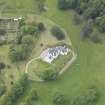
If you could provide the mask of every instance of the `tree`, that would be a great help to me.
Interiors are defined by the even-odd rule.
[[[52,35],[55,37],[57,38],[55,39],[62,40],[65,38],[65,33],[61,30],[63,29],[61,29],[57,26],[53,26],[51,30]]]
[[[12,62],[16,62],[24,60],[28,57],[29,53],[28,49],[29,51],[29,48],[27,46],[19,45],[15,46],[11,46],[9,52],[9,57]]]
[[[77,8],[79,4],[79,0],[58,0],[58,8],[62,10],[75,9]]]
[[[105,14],[104,16],[105,12],[105,0],[58,0],[58,6],[62,11],[62,9],[64,10],[73,9],[79,14],[85,18],[83,19],[89,20],[87,19],[91,19],[95,20],[92,22],[96,23],[95,22],[99,24],[97,24],[97,28],[98,28],[100,32],[105,32]],[[77,20],[75,21],[78,21],[78,18],[77,17],[73,19]],[[85,26],[85,29],[82,29],[84,30],[86,29],[87,30]]]
[[[102,16],[97,18],[96,21],[97,26],[100,32],[105,32],[105,15]]]
[[[64,10],[68,8],[66,0],[58,0],[58,8],[62,10]]]
[[[28,35],[24,36],[23,36],[22,40],[22,44],[26,45],[30,47],[32,47],[32,46],[34,42],[34,40],[32,36]]]
[[[89,38],[91,33],[93,32],[93,30],[92,26],[87,24],[88,25],[86,25],[82,28],[81,35],[82,38]]]
[[[100,16],[100,13],[102,16],[102,11],[105,9],[104,4],[105,4],[104,0],[91,0],[93,1],[89,1],[89,3],[90,7],[89,7],[91,12],[90,17],[94,19],[95,19],[95,18]],[[86,13],[86,12],[85,11],[85,13]]]
[[[87,3],[88,4],[87,2],[80,2],[79,7],[78,5],[76,9],[75,9],[78,14],[82,15],[84,12],[88,7]]]
[[[80,3],[80,1],[78,0],[68,0],[67,4],[70,6],[67,6],[71,9],[76,9]]]

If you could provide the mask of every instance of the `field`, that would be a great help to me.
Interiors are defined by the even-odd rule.
[[[88,87],[95,86],[97,87],[99,92],[100,92],[100,96],[101,96],[99,100],[95,105],[105,105],[105,90],[104,92],[105,86],[105,43],[105,38],[104,34],[102,35],[103,39],[103,43],[101,44],[95,44],[87,40],[82,41],[80,37],[80,32],[82,25],[76,26],[74,25],[72,21],[74,12],[72,11],[66,11],[66,12],[58,10],[57,7],[57,0],[46,0],[47,5],[49,9],[48,11],[42,14],[41,15],[50,19],[61,26],[62,27],[67,31],[68,35],[72,41],[73,45],[74,48],[78,55],[76,62],[69,68],[68,69],[58,80],[50,82],[40,83],[30,81],[30,86],[27,86],[27,91],[24,95],[19,101],[16,105],[24,101],[28,93],[30,92],[31,88],[35,87],[38,93],[40,98],[38,102],[34,103],[37,105],[53,105],[52,102],[52,98],[55,91],[63,91],[70,103],[74,97],[78,95],[82,92],[86,90]],[[33,0],[25,0],[28,2],[24,2],[23,0],[0,0],[3,1],[7,1],[8,5],[10,2],[10,4],[16,1],[17,3],[22,2],[25,7],[26,5],[26,8],[22,9],[23,11],[27,11],[26,12],[26,14],[31,13],[33,13],[33,8],[36,6],[33,4]],[[22,13],[24,14],[25,12],[20,12],[21,10],[18,12],[14,13],[6,14],[7,13],[2,14],[8,16],[19,15],[17,14],[22,15],[19,13]],[[5,53],[3,52],[2,51],[3,47],[0,47],[0,53]],[[12,72],[19,76],[15,69]],[[7,51],[4,52],[7,53]]]

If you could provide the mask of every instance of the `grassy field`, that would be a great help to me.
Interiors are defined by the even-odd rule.
[[[104,92],[105,86],[105,44],[105,37],[103,34],[103,43],[101,44],[95,44],[87,40],[82,41],[80,38],[80,32],[82,25],[77,26],[73,25],[72,19],[73,17],[73,13],[72,11],[68,11],[64,12],[65,11],[59,11],[57,8],[57,0],[46,0],[47,5],[49,9],[48,11],[42,14],[43,16],[47,17],[57,23],[67,31],[68,35],[72,41],[74,48],[78,55],[78,57],[74,65],[67,70],[68,71],[64,73],[64,75],[57,80],[52,82],[40,83],[31,82],[30,85],[29,89],[28,87],[28,92],[30,91],[32,87],[35,87],[38,93],[40,98],[38,102],[34,103],[37,105],[53,105],[52,102],[53,93],[56,91],[63,91],[67,97],[70,103],[74,97],[78,95],[89,87],[92,86],[96,86],[98,89],[100,93],[100,97],[101,96],[99,100],[95,105],[105,105],[105,90]],[[10,3],[12,3],[15,1],[19,2],[19,1],[24,3],[22,4],[26,6],[25,10],[27,11],[27,9],[32,10],[34,6],[33,1],[34,0],[25,0],[28,2],[24,2],[23,0],[6,0],[7,1]],[[27,96],[27,92],[26,95],[23,97],[20,100],[16,105],[20,105],[18,104],[26,99],[24,98]],[[19,14],[20,15],[19,13],[23,13],[21,12],[14,14],[15,15]],[[1,1],[5,1],[5,0],[1,0]],[[1,54],[1,50],[0,48],[0,52]],[[13,1],[13,2],[9,2],[11,1]]]

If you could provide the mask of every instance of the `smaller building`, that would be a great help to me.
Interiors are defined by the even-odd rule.
[[[55,60],[53,59],[55,59],[59,58],[57,57],[61,55],[66,55],[71,51],[68,47],[64,46],[56,46],[58,47],[48,48],[42,52],[42,54],[40,56],[42,60],[46,62],[51,63]]]

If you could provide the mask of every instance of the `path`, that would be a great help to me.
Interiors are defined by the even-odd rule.
[[[40,59],[40,57],[36,57],[32,59],[26,64],[25,74],[26,73],[27,74],[28,73],[28,69],[29,65],[30,64],[34,61],[38,59]]]
[[[70,64],[71,66],[76,59],[77,58],[77,54],[74,53],[74,51],[72,51],[72,56],[73,54],[72,60],[71,58],[69,62],[68,60],[68,62],[64,67],[59,73],[59,77],[60,76],[68,69],[69,66],[70,68]],[[26,65],[25,73],[27,74],[28,72],[28,68],[31,63],[36,60],[40,59],[40,57],[36,57],[32,59],[26,64]],[[31,79],[37,82],[43,82],[45,81],[39,78],[37,80],[33,79]]]
[[[68,66],[69,68],[72,63],[73,65],[73,63],[76,59],[77,58],[77,54],[75,54],[72,50],[72,55],[73,55],[72,59],[69,61],[68,62],[64,67],[59,73],[59,77],[60,76],[68,69]]]

